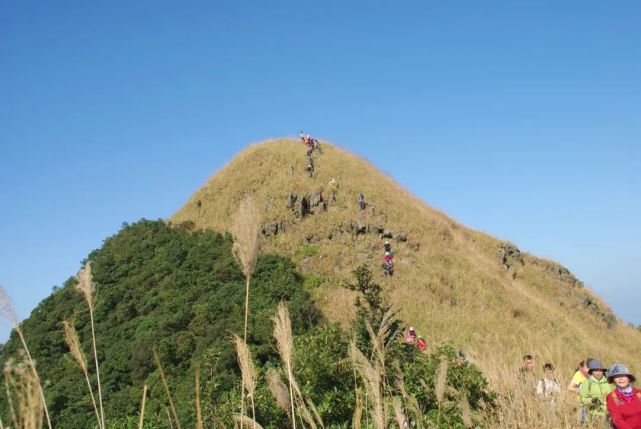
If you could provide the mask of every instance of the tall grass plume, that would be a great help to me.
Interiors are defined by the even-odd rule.
[[[46,422],[49,429],[53,428],[52,427],[48,409],[44,395],[44,392],[41,381],[36,369],[35,363],[31,356],[24,336],[18,320],[17,315],[9,297],[3,287],[0,284],[0,315],[10,321],[20,340],[24,349],[32,374],[37,383],[38,392],[43,405]]]
[[[65,341],[75,362],[80,368],[84,376],[90,395],[92,403],[97,420],[98,428],[103,429],[101,417],[96,403],[95,398],[89,377],[88,367],[86,358],[81,346],[79,338],[76,329],[70,321],[64,319],[63,323],[64,335]]]
[[[81,293],[85,300],[89,309],[92,338],[93,351],[98,393],[98,399],[100,414],[101,427],[105,429],[105,420],[102,395],[99,366],[97,354],[97,350],[95,332],[95,326],[93,312],[95,303],[94,298],[96,289],[93,280],[91,269],[91,262],[88,261],[78,273],[77,276],[77,283],[76,288]]]

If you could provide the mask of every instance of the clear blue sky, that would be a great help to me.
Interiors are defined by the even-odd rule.
[[[125,222],[169,217],[209,176],[249,143],[276,136],[295,135],[302,129],[366,157],[428,203],[469,226],[514,242],[523,250],[561,261],[598,293],[627,321],[641,324],[641,178],[641,2],[527,1],[371,1],[211,2],[115,1],[111,2],[0,0],[0,279],[22,317],[80,267],[80,261]]]

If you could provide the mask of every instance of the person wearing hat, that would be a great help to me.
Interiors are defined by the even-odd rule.
[[[606,369],[603,366],[600,361],[596,359],[591,359],[588,364],[588,378],[580,385],[580,401],[586,411],[584,418],[583,423],[600,420],[603,421],[606,414],[606,396],[614,389],[609,383],[605,376]]]
[[[414,345],[417,338],[416,332],[415,331],[413,327],[410,327],[407,333],[406,332],[405,341],[406,345],[410,346]]]
[[[384,244],[384,251],[387,252],[391,252],[391,246],[389,242],[390,241],[385,241]]]
[[[606,396],[607,409],[610,415],[612,422],[617,429],[641,429],[641,391],[630,384],[635,381],[635,377],[630,373],[625,365],[616,362],[608,371],[608,381],[614,385],[614,390]]]

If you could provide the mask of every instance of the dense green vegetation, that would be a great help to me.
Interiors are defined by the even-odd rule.
[[[153,357],[155,348],[164,367],[183,427],[194,427],[195,415],[194,375],[196,366],[200,368],[201,396],[205,427],[231,427],[232,414],[239,411],[240,374],[230,335],[243,333],[244,278],[232,255],[230,236],[191,228],[189,224],[171,226],[161,221],[142,221],[132,225],[125,224],[119,233],[105,240],[104,246],[88,255],[97,288],[95,314],[96,331],[107,428],[136,428],[143,384],[149,387],[146,411],[146,427],[169,427],[165,412],[167,401]],[[295,376],[305,396],[313,401],[327,428],[350,427],[357,394],[365,396],[362,382],[355,374],[348,352],[350,340],[356,336],[360,348],[366,356],[370,355],[372,344],[367,332],[367,323],[377,330],[387,309],[365,266],[358,269],[352,287],[361,297],[357,318],[349,333],[334,325],[323,322],[306,289],[311,286],[296,271],[292,262],[281,257],[264,256],[259,259],[252,282],[248,341],[258,373],[258,386],[255,396],[257,421],[267,428],[289,428],[288,415],[278,407],[265,382],[265,372],[272,367],[282,373],[272,338],[272,317],[280,300],[288,301],[295,339]],[[85,353],[91,355],[91,335],[87,307],[71,278],[38,306],[23,324],[23,331],[45,386],[45,394],[55,428],[83,428],[96,426],[92,406],[81,372],[69,356],[61,325],[62,320],[72,320],[79,333]],[[458,403],[465,396],[474,411],[492,402],[483,376],[470,364],[457,362],[454,350],[447,346],[435,348],[430,355],[405,346],[397,339],[402,323],[394,318],[393,329],[386,337],[386,366],[391,376],[385,395],[399,395],[398,386],[390,380],[401,374],[409,394],[417,400],[426,421],[438,422],[438,427],[465,427]],[[435,392],[436,374],[444,361],[448,362],[447,379],[448,387],[440,401]],[[13,335],[0,350],[0,364],[18,353],[19,343]],[[5,392],[0,392],[0,414],[8,415]],[[365,408],[362,427],[371,427],[367,421]]]

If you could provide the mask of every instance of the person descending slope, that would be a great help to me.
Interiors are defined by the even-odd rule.
[[[314,165],[312,157],[308,157],[308,163],[306,169],[307,173],[308,171],[308,176],[311,178],[313,176],[314,170]]]
[[[383,265],[384,271],[384,275],[389,277],[393,276],[394,270],[394,266],[393,257],[391,253],[392,252],[385,252]]]
[[[365,210],[366,208],[365,198],[363,194],[359,194],[357,201],[360,209],[361,210]]]
[[[606,396],[607,410],[616,429],[641,429],[641,391],[630,383],[635,382],[635,377],[630,373],[625,365],[616,362],[608,371],[608,381],[614,384],[614,390]]]
[[[387,241],[385,241],[384,244],[384,251],[387,252],[391,252],[391,246],[389,242]]]
[[[608,382],[605,376],[605,370],[599,360],[593,359],[588,365],[588,377],[586,381],[581,384],[580,391],[580,400],[587,412],[587,419],[582,422],[599,422],[601,427],[605,424],[606,406],[606,396],[614,389]]]

